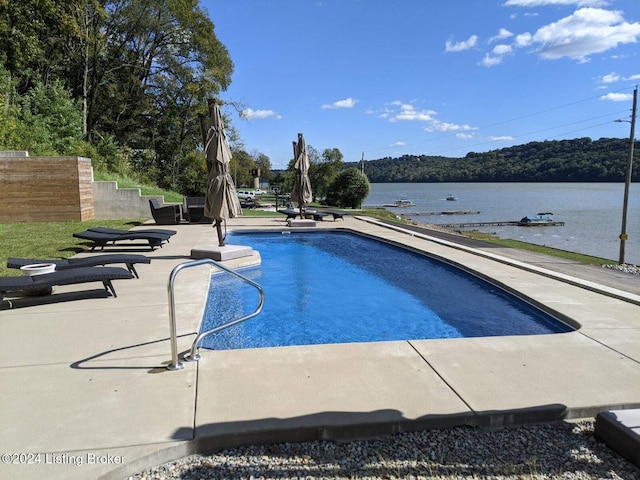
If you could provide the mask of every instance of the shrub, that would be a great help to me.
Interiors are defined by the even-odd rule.
[[[327,204],[343,208],[360,208],[362,203],[369,193],[369,183],[367,177],[356,168],[350,168],[340,172],[329,187],[329,191],[327,195]]]

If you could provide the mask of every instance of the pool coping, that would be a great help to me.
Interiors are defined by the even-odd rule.
[[[205,352],[200,364],[188,363],[182,371],[170,372],[161,368],[169,361],[166,282],[172,267],[186,261],[192,247],[211,243],[213,233],[210,225],[178,225],[178,234],[163,248],[149,254],[152,264],[139,266],[140,279],[116,283],[118,298],[83,298],[69,302],[45,304],[2,312],[4,328],[1,374],[4,386],[14,393],[0,399],[0,420],[4,426],[3,452],[37,451],[59,454],[60,464],[2,465],[0,471],[24,478],[120,478],[144,468],[200,451],[250,443],[367,437],[415,429],[471,425],[490,427],[528,422],[546,422],[591,417],[606,409],[640,407],[640,331],[637,296],[603,286],[536,268],[478,250],[348,217],[342,222],[316,222],[314,229],[352,229],[402,243],[482,272],[513,288],[523,288],[540,302],[563,314],[577,316],[581,331],[530,338],[511,337],[433,341],[383,342],[376,344],[274,348],[267,351]],[[187,351],[203,308],[204,295],[196,286],[208,280],[206,272],[193,271],[177,287],[180,351]],[[284,229],[284,221],[268,217],[261,219],[240,218],[229,221],[230,229]],[[123,458],[124,464],[75,465],[68,460],[74,454],[87,460],[90,453]],[[74,287],[57,288],[56,295],[74,296]],[[26,346],[33,356],[24,355]]]

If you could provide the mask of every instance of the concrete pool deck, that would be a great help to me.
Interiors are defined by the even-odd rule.
[[[2,427],[0,478],[118,478],[192,453],[250,443],[362,437],[419,429],[464,425],[496,426],[536,421],[544,422],[591,417],[604,410],[640,407],[640,278],[613,271],[569,264],[547,257],[499,248],[476,248],[347,216],[344,221],[318,222],[316,228],[348,228],[409,246],[475,271],[555,311],[561,317],[581,324],[579,331],[553,335],[391,342],[203,352],[201,362],[184,363],[184,370],[167,371],[170,356],[167,283],[172,268],[189,260],[190,249],[214,244],[216,232],[208,225],[176,225],[178,232],[164,248],[144,252],[153,262],[137,267],[141,279],[113,281],[118,297],[105,297],[103,290],[90,284],[55,288],[53,296],[18,299],[12,309],[0,311],[2,323],[0,423]],[[183,269],[176,281],[176,311],[180,352],[188,351],[203,312],[210,267]],[[283,218],[238,218],[228,222],[230,229],[287,228]],[[105,253],[132,249],[107,247]]]

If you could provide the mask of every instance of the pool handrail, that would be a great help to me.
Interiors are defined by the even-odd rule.
[[[180,264],[173,269],[169,277],[168,286],[169,313],[171,353],[172,359],[170,364],[165,367],[169,370],[179,370],[183,368],[183,364],[179,361],[177,347],[177,332],[175,306],[175,297],[174,284],[178,273],[184,269],[204,265],[210,265],[230,274],[250,285],[256,288],[259,293],[259,301],[256,310],[250,314],[235,320],[230,321],[206,331],[198,334],[191,347],[190,352],[185,358],[186,361],[196,361],[200,359],[198,351],[201,341],[207,336],[243,322],[258,315],[261,311],[264,303],[264,289],[257,283],[240,274],[234,270],[212,259],[205,258]]]

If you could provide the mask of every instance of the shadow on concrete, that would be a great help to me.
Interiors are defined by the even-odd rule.
[[[151,374],[168,372],[166,367],[170,362],[170,356],[169,337],[145,342],[111,349],[79,360],[70,364],[70,368],[81,370],[137,370],[146,369]],[[130,353],[124,361],[127,365],[102,365],[96,366],[87,364],[93,361],[104,361],[109,360],[112,362],[115,360],[107,358],[110,355],[120,352],[142,348],[146,346],[163,343],[167,342],[167,360],[160,365],[130,365],[133,358],[145,361],[145,355]],[[179,338],[184,338],[197,335],[197,331],[176,336]],[[182,358],[187,351],[180,353],[179,357]]]
[[[88,299],[107,298],[113,296],[103,288],[87,290],[76,292],[60,293],[56,294],[54,286],[54,293],[50,295],[32,296],[26,296],[14,298],[9,300],[5,299],[0,304],[0,310],[7,310],[42,305],[46,305],[59,303],[78,300]]]
[[[563,421],[567,415],[567,406],[562,404],[550,404],[517,409],[484,411],[479,412],[467,411],[458,413],[437,415],[431,414],[414,419],[405,418],[400,410],[388,409],[366,412],[351,412],[329,411],[289,418],[266,418],[244,421],[208,424],[196,426],[195,438],[198,442],[199,451],[204,452],[249,445],[257,445],[282,442],[295,442],[321,440],[343,441],[370,438],[413,431],[447,428],[465,425],[487,428],[491,428],[536,423],[551,423]],[[175,431],[175,439],[184,438],[184,429],[192,430],[192,425]]]

